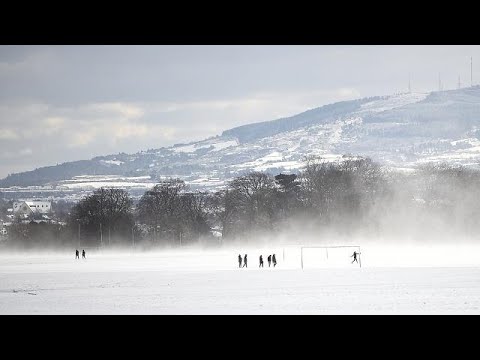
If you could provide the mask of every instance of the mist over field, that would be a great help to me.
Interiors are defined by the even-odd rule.
[[[351,263],[350,251],[329,249],[329,261],[323,255],[324,249],[303,249],[303,269],[301,265],[300,248],[293,246],[268,246],[264,247],[234,246],[221,250],[200,250],[196,248],[156,251],[87,251],[86,259],[74,259],[74,253],[0,254],[0,314],[476,314],[480,313],[480,262],[477,255],[480,249],[478,245],[370,245],[366,243],[361,246],[361,267],[356,263]],[[237,255],[248,254],[248,268],[238,268]],[[274,252],[278,258],[277,266],[268,266],[266,257]],[[264,267],[260,269],[258,259],[261,254],[265,260]]]
[[[17,224],[16,245],[2,244],[0,256],[0,314],[480,314],[480,244],[477,237],[478,226],[480,171],[459,166],[430,164],[411,172],[392,171],[366,158],[347,156],[337,163],[318,158],[306,158],[305,169],[299,174],[273,176],[257,172],[234,179],[225,190],[213,193],[191,192],[179,178],[165,181],[146,193],[134,206],[127,193],[117,189],[100,189],[73,206],[64,228],[39,228],[40,224]],[[85,256],[75,257],[75,249],[86,251]],[[104,230],[110,226],[110,234]]]

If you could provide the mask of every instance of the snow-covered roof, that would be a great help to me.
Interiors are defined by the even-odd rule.
[[[26,206],[32,211],[49,212],[51,209],[51,201],[37,200],[27,200],[25,201],[20,201],[14,202],[13,207],[13,211],[18,211],[22,209],[27,210],[25,207]]]

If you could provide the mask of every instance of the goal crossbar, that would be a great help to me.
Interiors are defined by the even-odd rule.
[[[303,263],[303,250],[306,249],[326,249],[326,256],[328,260],[328,249],[331,248],[356,248],[360,251],[358,252],[361,253],[361,249],[359,245],[347,245],[343,246],[339,245],[341,246],[301,246],[301,266],[302,270],[304,268]],[[358,257],[359,261],[359,265],[361,269],[361,260],[360,253]]]

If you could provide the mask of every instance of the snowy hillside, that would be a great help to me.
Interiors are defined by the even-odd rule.
[[[201,141],[145,151],[135,154],[120,154],[94,158],[89,161],[63,164],[30,172],[12,175],[0,181],[0,187],[43,185],[58,186],[65,188],[81,188],[82,180],[85,187],[98,185],[108,175],[111,182],[118,186],[125,182],[142,188],[164,177],[181,177],[193,188],[217,189],[234,177],[252,171],[266,171],[275,174],[282,172],[297,172],[302,166],[302,160],[308,155],[319,155],[333,160],[347,154],[368,156],[381,163],[398,168],[411,168],[422,163],[432,161],[447,161],[475,167],[480,157],[480,86],[456,90],[427,93],[410,93],[341,102],[310,110],[292,117],[237,127],[226,131],[221,135]]]

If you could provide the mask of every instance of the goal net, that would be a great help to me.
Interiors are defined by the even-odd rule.
[[[300,248],[301,268],[336,267],[348,267],[357,266],[361,267],[361,251],[360,246],[348,245],[350,246],[305,246]],[[354,261],[353,252],[357,252],[356,261]]]

